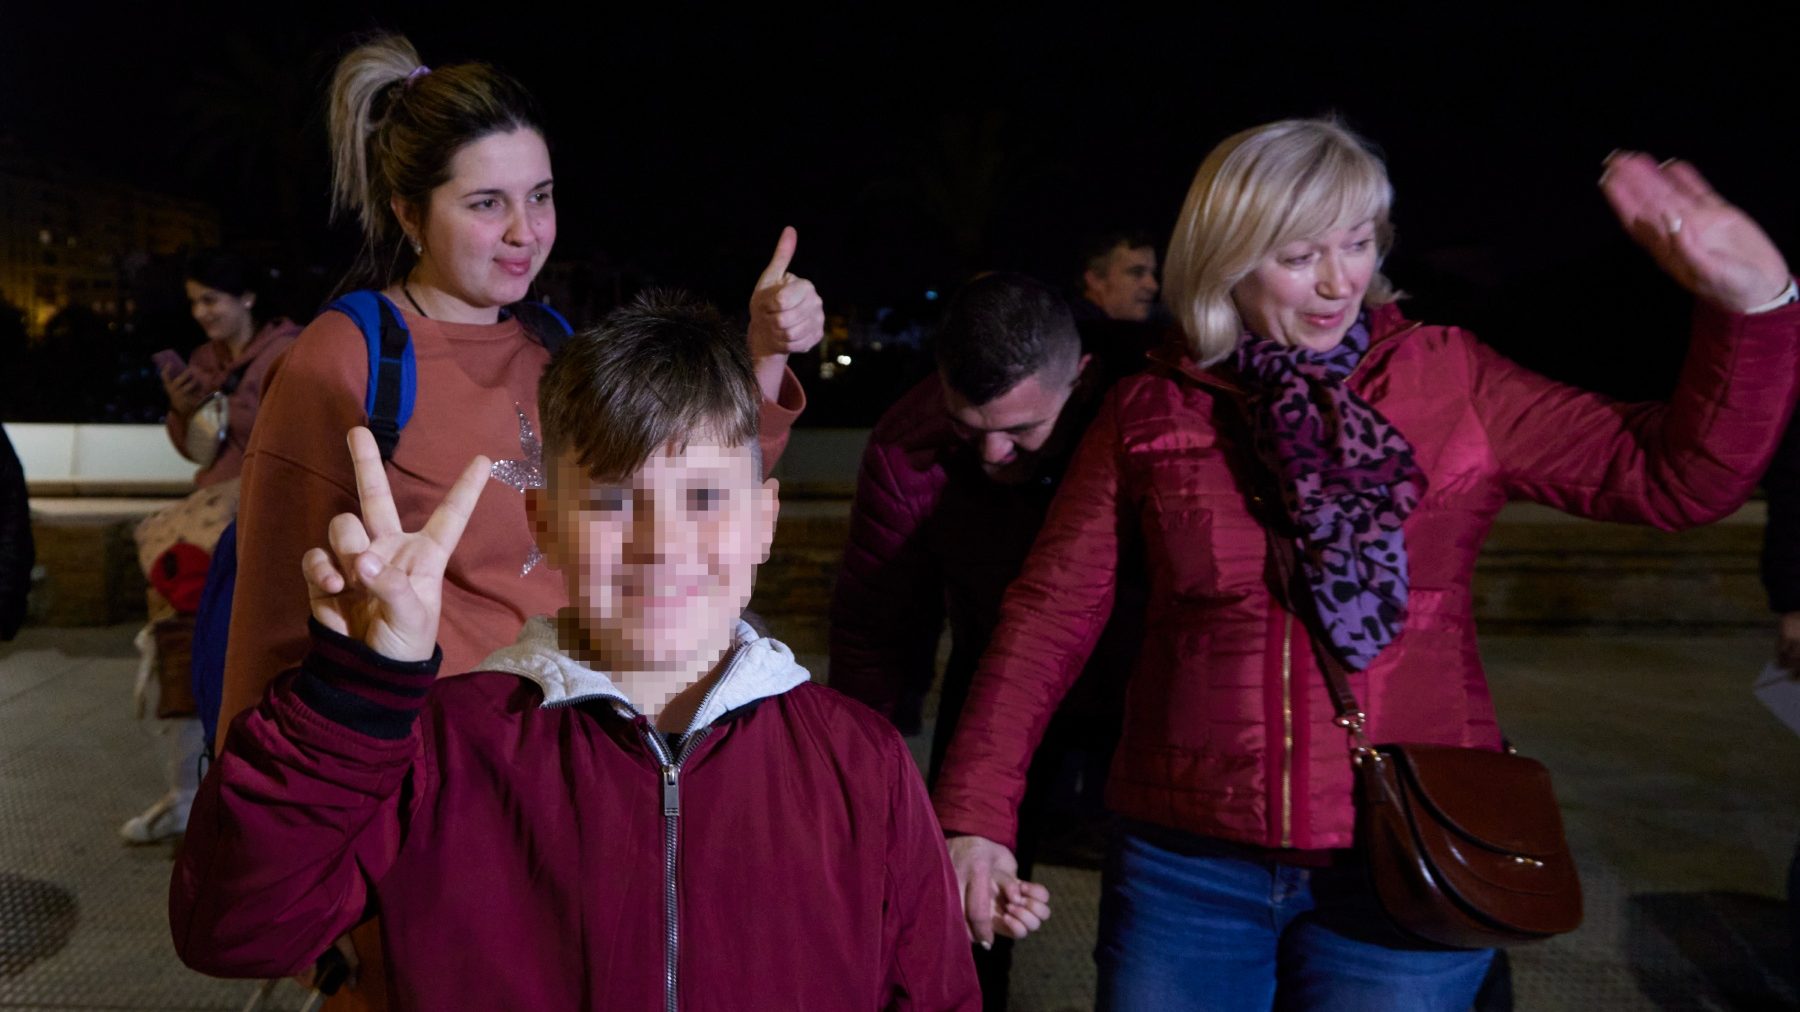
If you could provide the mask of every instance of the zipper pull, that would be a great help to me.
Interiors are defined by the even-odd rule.
[[[679,816],[679,803],[678,768],[672,765],[664,765],[662,769],[662,784],[663,816],[668,817]]]

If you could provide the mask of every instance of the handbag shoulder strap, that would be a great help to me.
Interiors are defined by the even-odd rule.
[[[1266,538],[1271,569],[1271,582],[1279,601],[1306,629],[1315,660],[1324,678],[1336,712],[1334,722],[1352,734],[1359,754],[1371,748],[1361,729],[1367,717],[1355,697],[1342,662],[1322,640],[1317,628],[1316,615],[1300,588],[1295,539],[1276,527],[1287,527],[1287,519],[1278,513],[1281,496],[1276,477],[1255,451],[1247,403],[1242,396],[1222,392],[1214,395],[1216,421],[1227,430],[1237,448],[1236,465],[1248,488],[1253,515]]]
[[[1366,716],[1360,707],[1349,684],[1347,672],[1342,662],[1319,636],[1311,612],[1300,604],[1303,599],[1295,591],[1298,564],[1293,540],[1279,536],[1265,524],[1263,529],[1290,608],[1305,628],[1316,660],[1331,696],[1339,725],[1358,732]]]
[[[228,398],[233,395],[241,384],[252,362],[244,361],[234,366],[229,372],[226,378],[219,388],[219,392],[224,394]]]

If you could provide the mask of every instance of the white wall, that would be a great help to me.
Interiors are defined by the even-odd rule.
[[[176,453],[162,425],[128,425],[21,423],[4,423],[4,430],[20,458],[28,482],[36,493],[50,485],[66,485],[77,491],[82,487],[146,485],[160,488],[190,484],[196,467]]]

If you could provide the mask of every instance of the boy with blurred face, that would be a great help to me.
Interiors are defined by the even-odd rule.
[[[903,741],[873,713],[810,681],[789,650],[738,619],[774,535],[777,484],[759,473],[757,390],[745,344],[709,307],[657,296],[620,311],[558,353],[539,387],[547,474],[525,503],[545,558],[563,572],[572,605],[556,617],[539,617],[473,674],[433,682],[442,570],[488,473],[480,457],[421,532],[400,530],[371,438],[352,433],[363,516],[343,514],[304,563],[313,603],[314,655],[235,725],[204,790],[172,894],[177,947],[188,964],[215,974],[269,976],[308,964],[337,934],[380,906],[400,1005],[423,1008],[975,1008],[979,1001],[945,846]]]

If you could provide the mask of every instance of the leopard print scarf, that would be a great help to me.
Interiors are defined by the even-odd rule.
[[[1316,352],[1247,335],[1240,341],[1235,360],[1238,373],[1250,391],[1250,424],[1255,451],[1278,481],[1286,514],[1297,532],[1298,565],[1328,643],[1349,668],[1362,671],[1401,631],[1408,601],[1408,565],[1402,521],[1414,510],[1426,488],[1426,479],[1405,436],[1343,381],[1370,346],[1366,314],[1333,350]]]

